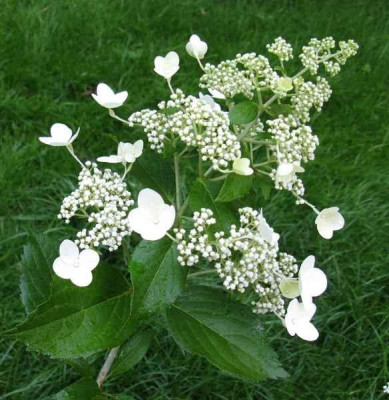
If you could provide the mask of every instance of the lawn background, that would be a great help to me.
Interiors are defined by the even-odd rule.
[[[0,280],[0,329],[4,330],[22,320],[24,315],[18,287],[20,257],[27,227],[48,232],[58,239],[66,237],[69,228],[56,219],[61,199],[74,188],[78,166],[63,150],[40,145],[37,138],[47,133],[52,123],[61,122],[82,130],[75,146],[81,159],[87,159],[111,153],[115,149],[112,134],[124,141],[131,141],[131,131],[114,121],[91,98],[90,93],[101,80],[115,88],[129,91],[129,99],[118,113],[124,117],[138,109],[154,105],[169,94],[164,81],[153,72],[153,58],[174,49],[181,57],[181,69],[173,79],[173,85],[195,94],[200,73],[195,61],[185,54],[184,46],[191,33],[198,33],[210,45],[206,61],[215,63],[239,53],[254,51],[265,55],[265,45],[281,34],[299,50],[311,37],[333,36],[338,40],[353,38],[362,46],[357,56],[350,59],[340,75],[330,80],[334,94],[313,126],[321,141],[314,162],[310,163],[304,176],[308,200],[320,207],[338,205],[346,218],[346,228],[329,241],[322,240],[315,231],[314,216],[307,207],[293,207],[293,198],[287,193],[278,193],[269,204],[261,204],[270,222],[282,236],[282,248],[301,259],[313,253],[329,278],[329,290],[318,302],[318,313],[314,321],[322,335],[314,345],[290,337],[275,318],[268,319],[269,333],[285,368],[292,374],[288,380],[249,384],[223,374],[201,358],[182,353],[163,329],[163,320],[155,328],[159,333],[145,359],[126,375],[106,384],[110,391],[125,391],[138,399],[250,399],[295,400],[383,399],[382,387],[388,380],[388,339],[389,153],[388,105],[389,20],[388,1],[312,1],[258,1],[146,0],[142,1],[96,0],[0,0],[0,7]],[[27,351],[23,345],[0,339],[0,399],[43,399],[77,379],[70,366]]]

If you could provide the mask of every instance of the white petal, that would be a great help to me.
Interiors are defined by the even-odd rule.
[[[141,232],[144,225],[145,220],[145,216],[140,208],[135,208],[129,212],[128,219],[128,221],[130,229],[138,233],[140,233]]]
[[[53,269],[56,275],[64,279],[70,279],[71,273],[72,275],[73,266],[64,262],[61,258],[62,257],[57,257],[59,258],[56,258],[53,264]]]
[[[50,132],[52,137],[56,142],[60,142],[64,143],[69,142],[72,136],[72,132],[71,129],[64,124],[60,123],[56,123],[51,126]]]
[[[164,203],[163,198],[155,191],[151,189],[147,188],[140,191],[138,197],[138,207],[145,210],[150,211],[155,211],[155,210],[160,208]]]
[[[144,240],[148,240],[153,241],[159,240],[166,235],[167,230],[165,228],[162,224],[153,224],[149,222],[145,222],[142,227],[141,231],[139,233]]]
[[[333,230],[329,224],[325,221],[320,221],[316,222],[317,226],[317,229],[319,233],[323,238],[327,239],[331,239],[333,236]],[[316,220],[319,218],[319,215]]]
[[[65,262],[69,264],[73,265],[78,261],[79,251],[78,247],[77,246],[73,241],[66,239],[60,244],[59,251],[60,256],[63,260]]]
[[[179,57],[177,53],[173,51],[171,51],[165,56],[165,60],[171,65],[174,66],[178,66],[179,64]]]
[[[120,156],[112,155],[111,156],[107,156],[99,157],[97,159],[98,162],[111,163],[119,163],[123,162],[123,160]]]
[[[84,287],[89,286],[92,281],[93,278],[92,273],[90,270],[81,268],[76,268],[70,279],[73,284],[80,287]]]
[[[302,282],[302,287],[307,289],[311,296],[315,297],[319,296],[326,290],[327,286],[327,279],[325,273],[321,270],[317,268],[313,268],[312,270],[305,274],[303,274],[301,278]]]
[[[86,249],[82,251],[81,252],[78,259],[79,264],[79,268],[86,269],[91,271],[96,268],[99,262],[99,254],[95,251],[91,249]]]
[[[312,323],[308,321],[299,321],[295,326],[296,334],[302,339],[308,341],[314,341],[319,337],[319,333]]]
[[[80,130],[80,128],[78,128],[76,132],[69,141],[69,145],[70,144],[78,137]]]
[[[127,91],[123,91],[118,93],[115,95],[115,97],[118,103],[124,103],[128,96],[128,92]]]
[[[299,272],[299,276],[301,276],[306,272],[314,268],[315,261],[315,257],[313,255],[309,255],[311,256],[306,257],[302,263]]]
[[[209,90],[208,88],[209,93],[213,96],[212,97],[219,99],[226,99],[226,96],[221,92],[215,89],[210,88]]]
[[[135,156],[132,154],[126,154],[125,157],[125,161],[128,163],[133,163],[135,160]]]
[[[166,204],[164,204],[161,209],[160,214],[160,219],[159,217],[161,228],[162,228],[166,231],[167,231],[173,226],[175,219],[176,214],[174,206],[170,206]]]
[[[294,168],[293,164],[285,163],[280,163],[277,169],[277,175],[284,176],[286,176],[292,173],[293,173]]]
[[[141,155],[143,151],[143,147],[144,145],[143,140],[139,140],[135,142],[133,146],[134,146],[134,155],[136,158],[140,156],[142,156]]]
[[[103,100],[106,98],[110,98],[114,96],[114,92],[107,84],[103,83],[99,83],[96,90],[97,96]]]
[[[39,137],[39,139],[42,143],[52,146],[58,146],[57,142],[54,141],[52,137]],[[63,145],[65,145],[64,143]]]

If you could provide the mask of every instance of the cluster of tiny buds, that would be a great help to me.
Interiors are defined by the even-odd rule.
[[[293,57],[293,49],[291,45],[285,41],[286,40],[281,37],[277,37],[273,43],[267,45],[266,47],[269,52],[275,54],[280,60],[281,61],[288,61],[292,59]]]
[[[315,85],[315,83],[309,81],[301,83],[298,87],[296,95],[291,98],[291,102],[294,110],[294,115],[302,122],[308,122],[310,118],[310,111],[314,106],[318,112],[322,109],[324,103],[328,101],[332,93],[332,91],[328,82],[325,78],[321,77],[317,77],[317,81]]]
[[[137,123],[142,125],[148,137],[148,140],[152,149],[162,152],[167,131],[178,137],[188,146],[192,146],[198,148],[203,161],[211,161],[215,168],[224,168],[228,167],[229,163],[240,157],[241,153],[240,148],[240,144],[236,136],[229,128],[229,119],[227,115],[218,109],[209,107],[210,105],[198,98],[193,96],[184,97],[182,90],[178,89],[171,96],[169,102],[161,102],[159,105],[160,112],[153,110],[143,110],[130,116],[129,120],[132,124]],[[174,110],[169,116],[168,110]]]
[[[265,56],[261,55],[256,55],[256,53],[248,53],[243,55],[239,54],[235,57],[237,61],[244,66],[245,70],[245,75],[253,82],[255,82],[255,87],[268,87],[276,91],[277,83],[279,78],[278,74],[274,71],[270,65],[269,60]]]
[[[277,156],[281,162],[293,163],[302,161],[306,162],[314,159],[314,153],[319,143],[319,140],[317,136],[313,134],[311,128],[305,125],[301,125],[293,115],[284,116],[280,115],[279,117],[273,120],[268,120],[267,123],[269,126],[269,132],[275,140],[275,144],[271,144],[270,148]]]
[[[189,232],[188,238],[186,238],[186,230],[182,228],[178,229],[179,228],[174,229],[175,236],[178,242],[177,249],[179,254],[177,259],[181,266],[194,266],[199,262],[200,256],[207,260],[212,261],[216,260],[220,257],[217,252],[210,242],[207,232],[208,228],[216,223],[216,221],[211,210],[203,208],[199,211],[194,212],[193,217],[193,221],[194,227]]]
[[[294,174],[290,179],[286,180],[282,180],[277,177],[277,171],[276,169],[272,169],[270,173],[270,178],[274,181],[274,185],[275,189],[280,190],[285,190],[293,192],[299,196],[303,196],[305,192],[305,188],[303,183],[301,179],[296,176],[298,175]]]
[[[243,71],[238,68],[238,62],[235,58],[234,60],[229,60],[223,61],[216,66],[207,63],[204,68],[205,74],[200,79],[200,87],[206,89],[215,89],[224,94],[227,98],[231,98],[238,94],[242,94],[249,98],[253,97],[255,86],[251,79],[247,77],[246,71]]]
[[[335,41],[332,37],[328,37],[321,40],[315,38],[311,39],[307,46],[304,46],[300,55],[300,59],[303,65],[309,70],[311,74],[316,75],[318,71],[320,63],[323,63],[325,69],[333,76],[340,72],[340,65],[344,65],[349,57],[356,55],[358,49],[358,45],[354,41],[350,40],[346,42],[343,41],[339,42],[339,51],[334,53],[331,51],[337,46]],[[330,61],[330,58],[333,58],[337,61]]]
[[[82,169],[78,178],[78,188],[63,200],[58,218],[64,219],[67,224],[73,216],[78,216],[87,220],[87,227],[77,233],[77,239],[75,242],[81,249],[90,248],[96,248],[100,246],[108,247],[109,251],[116,250],[121,244],[123,237],[131,233],[128,224],[127,218],[129,209],[135,202],[131,199],[131,194],[127,189],[119,174],[112,172],[109,168],[102,171],[97,168],[97,164],[88,161],[85,168]]]

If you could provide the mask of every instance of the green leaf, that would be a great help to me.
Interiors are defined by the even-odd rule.
[[[252,186],[253,180],[253,175],[248,176],[244,176],[235,174],[229,174],[226,179],[216,199],[216,202],[228,202],[239,198],[243,196],[249,192]]]
[[[145,151],[142,155],[142,157],[137,158],[133,166],[129,175],[141,183],[143,187],[148,187],[158,192],[166,199],[172,201],[174,200],[175,184],[174,172],[169,162],[160,157],[158,154]]]
[[[268,200],[272,191],[274,187],[274,185],[271,179],[263,176],[261,175],[256,175],[254,178],[254,188],[259,189],[264,199],[264,200]]]
[[[51,400],[91,400],[95,396],[99,395],[100,391],[95,381],[91,379],[83,379],[78,381],[67,387],[60,392],[50,397]]]
[[[240,125],[241,124],[247,124],[255,120],[257,116],[258,112],[258,106],[256,103],[249,101],[244,101],[233,106],[229,113],[229,118],[232,124]]]
[[[28,244],[24,246],[24,250],[21,262],[21,274],[20,285],[22,302],[28,314],[30,313],[50,297],[51,291],[51,287],[52,269],[49,260],[54,260],[54,246],[43,236],[39,236],[29,232],[29,240]]]
[[[230,300],[222,290],[199,286],[188,288],[184,293],[167,311],[167,318],[168,326],[176,342],[186,350],[205,357],[212,363],[222,370],[247,380],[257,382],[267,378],[287,377],[287,372],[281,368],[276,354],[267,343],[259,316],[253,313],[249,307]]]
[[[179,107],[167,107],[167,108],[160,110],[160,113],[164,115],[169,116],[174,114],[181,110]]]
[[[151,330],[147,330],[145,331],[136,333],[133,337],[130,338],[128,342],[121,347],[118,355],[111,369],[110,376],[117,375],[126,372],[135,366],[145,355],[149,348],[155,333]]]
[[[288,115],[292,113],[293,113],[293,107],[287,104],[282,104],[274,103],[269,107],[264,110],[270,115],[274,117],[276,117],[279,115]]]
[[[183,289],[185,284],[187,271],[185,267],[180,266],[177,260],[177,251],[175,243],[167,238],[157,241],[144,241],[140,242],[132,256],[129,266],[133,288],[131,311],[132,318],[146,318],[155,313],[164,311],[166,307],[175,301]]]
[[[76,358],[86,356],[94,352],[114,347],[122,343],[133,333],[134,323],[130,320],[131,294],[129,284],[120,273],[111,267],[100,265],[93,271],[94,278],[92,284],[85,288],[79,288],[67,281],[54,277],[52,283],[52,294],[48,301],[39,306],[27,319],[14,329],[5,333],[30,346],[30,349],[39,351],[57,358]]]
[[[191,191],[190,196],[190,206],[193,211],[198,211],[202,208],[207,208],[212,210],[214,214],[216,220],[215,231],[222,231],[228,232],[230,228],[231,224],[237,224],[238,220],[237,218],[237,214],[225,204],[216,203],[210,188],[204,180],[198,179],[194,184]]]

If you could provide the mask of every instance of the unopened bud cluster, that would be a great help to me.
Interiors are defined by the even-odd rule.
[[[161,152],[164,145],[164,140],[168,132],[175,137],[179,137],[187,146],[197,147],[203,161],[211,161],[215,168],[226,168],[230,162],[240,157],[241,153],[240,148],[240,144],[236,136],[229,128],[230,121],[227,115],[221,111],[211,106],[197,97],[191,96],[185,97],[182,91],[178,89],[170,98],[169,102],[163,102],[159,104],[160,112],[152,110],[143,110],[132,115],[129,120],[132,124],[137,123],[143,126],[148,136],[151,147]],[[163,114],[164,110],[173,110],[173,113],[169,115]]]
[[[249,207],[239,209],[240,219],[240,228],[232,224],[228,235],[223,232],[216,232],[212,241],[207,232],[207,228],[216,223],[211,210],[202,209],[194,214],[194,228],[190,230],[187,239],[185,229],[175,229],[176,237],[178,241],[179,261],[181,265],[192,266],[197,264],[203,258],[208,261],[215,262],[215,267],[223,282],[224,287],[232,291],[245,292],[248,288],[252,288],[260,298],[253,302],[254,312],[259,313],[273,312],[281,317],[285,312],[283,299],[279,287],[281,280],[287,277],[292,277],[296,274],[298,269],[294,257],[279,251],[278,245],[279,235],[270,227],[261,213]]]
[[[275,54],[280,60],[281,61],[288,61],[292,59],[293,59],[293,50],[292,46],[288,43],[281,37],[277,37],[273,43],[267,45],[266,47],[269,52]]]
[[[291,98],[291,102],[293,109],[293,114],[302,122],[308,122],[310,119],[310,111],[314,106],[316,109],[316,111],[320,112],[324,104],[324,103],[328,101],[332,93],[332,91],[328,82],[325,78],[318,76],[316,84],[310,81],[304,82],[300,85],[298,87],[296,94]]]
[[[58,217],[64,219],[67,224],[73,216],[78,216],[87,219],[87,227],[78,232],[76,243],[81,249],[90,248],[96,248],[100,246],[105,246],[111,251],[116,250],[121,244],[123,237],[131,233],[129,228],[127,219],[129,208],[135,203],[131,198],[131,194],[127,189],[126,185],[118,174],[108,169],[101,171],[95,163],[87,162],[86,167],[82,169],[78,177],[78,188],[64,199]]]
[[[268,120],[267,123],[269,126],[268,132],[272,135],[272,137],[276,142],[270,146],[270,150],[274,152],[280,162],[293,163],[307,162],[314,159],[314,153],[319,143],[319,140],[317,136],[313,134],[311,128],[306,125],[301,125],[293,115],[284,116],[280,115],[279,117],[273,120]]]
[[[200,256],[210,261],[217,260],[219,256],[214,247],[210,244],[210,240],[207,231],[208,228],[216,223],[216,221],[211,210],[202,208],[199,213],[197,210],[193,215],[193,221],[194,227],[189,232],[188,239],[185,238],[186,232],[184,228],[174,230],[176,238],[179,242],[177,248],[179,253],[178,262],[183,266],[194,266],[199,262]]]
[[[316,75],[318,71],[320,62],[322,62],[326,71],[330,73],[333,76],[340,72],[340,65],[344,65],[349,57],[356,55],[359,46],[352,40],[339,42],[339,50],[333,54],[332,50],[337,46],[335,41],[332,37],[328,37],[321,40],[315,38],[311,39],[307,46],[304,46],[300,55],[300,59],[303,65],[309,70],[311,74]],[[332,56],[337,61],[328,61]]]

